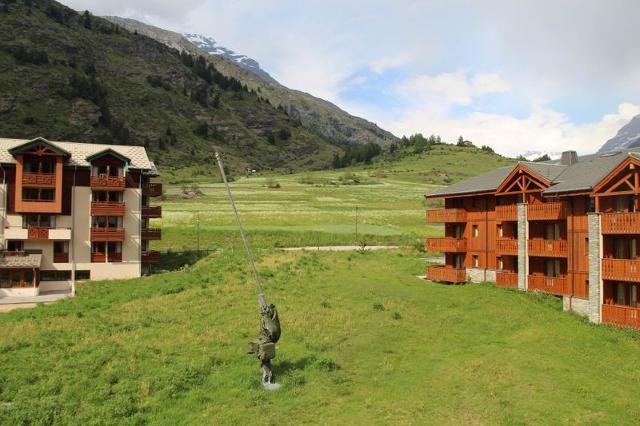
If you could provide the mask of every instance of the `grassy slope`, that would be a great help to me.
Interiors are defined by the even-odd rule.
[[[106,98],[112,115],[131,129],[131,143],[142,144],[146,138],[150,141],[149,151],[160,166],[167,169],[210,162],[214,145],[229,154],[231,168],[242,169],[245,164],[263,167],[289,167],[295,169],[315,167],[328,164],[337,148],[313,133],[299,126],[285,114],[250,93],[242,93],[242,100],[232,90],[223,90],[214,84],[209,86],[209,101],[218,93],[221,97],[221,107],[203,107],[188,96],[206,83],[181,62],[175,51],[149,38],[122,30],[118,33],[106,34],[100,31],[100,25],[111,28],[112,24],[94,16],[92,30],[82,27],[78,17],[70,17],[68,25],[60,24],[45,14],[50,0],[32,1],[31,13],[21,0],[9,5],[9,13],[0,13],[0,136],[25,138],[45,136],[55,140],[101,141],[110,142],[110,132],[98,122],[97,106],[86,100],[65,98],[68,80],[75,73],[82,75],[87,64],[94,63],[98,80],[107,93]],[[49,55],[49,65],[18,64],[6,49],[18,46],[31,50],[43,50]],[[216,127],[222,136],[211,136],[206,140],[194,134],[197,124],[206,120],[211,128]],[[293,135],[288,141],[277,140],[275,146],[269,144],[266,138],[267,130],[274,133],[287,128]],[[161,148],[159,141],[169,125],[177,136],[177,144]],[[145,78],[156,75],[162,78],[166,88],[151,86]],[[72,61],[77,62],[75,68],[67,64]]]
[[[636,358],[640,345],[636,333],[592,325],[574,315],[561,313],[559,300],[482,285],[444,286],[422,282],[415,278],[424,261],[408,253],[330,254],[263,254],[261,267],[269,298],[279,306],[284,331],[274,368],[284,389],[270,393],[260,389],[257,361],[242,353],[246,343],[258,330],[254,289],[242,255],[231,259],[229,252],[208,258],[186,272],[120,282],[83,284],[77,298],[33,310],[17,311],[0,316],[0,401],[1,423],[71,423],[246,424],[355,423],[372,424],[407,423],[485,424],[506,423],[625,423],[637,418],[640,387]],[[384,311],[373,308],[382,303]]]
[[[392,244],[409,245],[420,244],[425,235],[436,235],[442,232],[442,226],[424,224],[425,201],[422,195],[448,180],[455,181],[514,162],[479,150],[450,146],[437,146],[427,153],[361,167],[299,174],[241,178],[231,184],[244,222],[254,243],[263,247],[284,246],[351,244],[363,240],[368,244]],[[180,250],[196,247],[199,214],[200,247],[240,246],[234,220],[222,185],[210,183],[212,178],[192,177],[189,181],[184,173],[162,175],[167,195],[177,196],[183,184],[166,184],[170,182],[191,181],[198,183],[205,196],[189,200],[167,200],[162,202],[163,218],[154,224],[163,228],[163,240],[154,244],[158,250]],[[347,172],[352,172],[372,183],[365,185],[331,185],[326,183],[340,178]],[[263,186],[268,178],[281,184],[280,189],[268,189]],[[358,206],[359,237],[355,238],[355,210]],[[317,184],[304,184],[300,180],[308,180]]]

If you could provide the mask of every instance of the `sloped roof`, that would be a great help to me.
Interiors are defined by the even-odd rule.
[[[582,191],[589,191],[626,158],[631,156],[640,160],[640,153],[630,149],[611,153],[586,155],[578,158],[578,162],[570,166],[562,165],[557,161],[545,162],[520,162],[533,172],[538,174],[551,182],[550,187],[543,191],[543,195],[554,195],[564,193]],[[500,168],[490,172],[456,183],[448,187],[442,188],[425,195],[429,197],[469,194],[481,192],[495,191],[517,165]]]
[[[0,269],[28,268],[40,268],[42,258],[42,254],[28,254],[24,256],[4,256],[0,257]]]
[[[131,160],[129,166],[130,168],[143,170],[151,172],[156,172],[155,167],[148,157],[145,148],[141,146],[117,145],[96,144],[72,142],[52,141],[47,141],[50,143],[69,153],[70,157],[65,164],[80,167],[89,167],[90,165],[87,158],[106,150],[111,150],[118,154]],[[7,164],[15,164],[15,159],[8,150],[30,142],[30,140],[0,138],[0,163]]]

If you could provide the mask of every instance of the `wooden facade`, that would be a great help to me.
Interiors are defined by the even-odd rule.
[[[603,178],[589,190],[581,189],[548,195],[544,192],[553,185],[553,180],[538,173],[523,163],[517,164],[491,192],[485,188],[447,195],[429,195],[427,198],[444,198],[444,209],[427,211],[427,218],[430,223],[443,223],[444,238],[427,240],[427,251],[445,253],[445,266],[427,268],[426,277],[431,280],[452,283],[466,282],[475,270],[484,271],[484,277],[495,276],[497,286],[539,291],[566,298],[589,299],[589,213],[599,217],[599,243],[601,247],[600,271],[601,305],[599,320],[616,325],[640,328],[640,198],[640,159],[628,155]],[[525,264],[527,269],[520,274],[517,268],[523,264],[518,252],[526,254]],[[526,235],[518,239],[518,229],[526,229]],[[526,253],[518,243],[524,239]],[[519,208],[523,214],[518,222]]]

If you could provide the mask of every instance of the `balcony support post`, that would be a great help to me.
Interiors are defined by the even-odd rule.
[[[601,219],[600,213],[594,212],[588,213],[589,251],[589,290],[588,317],[591,322],[597,323],[601,323],[602,297],[601,260],[603,255],[602,248]]]
[[[517,218],[518,220],[517,225],[518,247],[518,289],[525,291],[527,290],[528,265],[528,232],[527,203],[518,203],[517,208]]]

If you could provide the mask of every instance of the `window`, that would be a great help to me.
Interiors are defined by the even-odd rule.
[[[55,190],[50,188],[23,188],[22,197],[23,201],[45,201],[47,202],[54,201],[55,197]]]
[[[455,257],[455,267],[456,269],[460,269],[464,268],[464,255],[460,254],[457,254]]]
[[[30,159],[24,162],[24,171],[27,173],[42,173],[51,174],[55,173],[55,161],[39,159]]]
[[[559,259],[555,259],[553,260],[546,260],[545,263],[545,276],[550,277],[557,277],[561,276],[560,261]]]
[[[51,228],[55,228],[55,216],[51,215],[33,214],[25,215],[23,220],[23,224],[26,224],[27,227],[36,227]]]
[[[501,256],[499,259],[498,257],[498,269],[500,270],[504,270],[504,262]]]
[[[9,251],[24,251],[24,245],[23,241],[15,240],[8,240],[6,250]]]
[[[67,271],[48,270],[50,271],[40,271],[40,281],[65,281],[71,279],[71,271],[65,270]]]
[[[92,227],[97,228],[122,228],[122,217],[112,216],[94,216],[92,219]]]
[[[500,225],[497,225],[498,235],[499,238],[502,238],[504,236],[504,232],[502,224],[498,224]]]
[[[75,279],[79,281],[84,280],[89,280],[90,278],[90,271],[88,270],[77,270],[75,274]]]
[[[630,306],[635,308],[637,304],[637,285],[631,285],[630,288]]]
[[[472,235],[474,238],[478,238],[479,236],[479,229],[478,225],[473,225],[472,230]]]
[[[548,240],[559,240],[560,238],[560,224],[558,223],[550,223],[545,225],[545,239]]]
[[[113,191],[93,191],[92,196],[92,201],[97,202],[122,202],[122,193]]]
[[[623,283],[618,283],[616,286],[616,304],[619,305],[624,305],[626,304],[625,293],[625,287]]]
[[[479,256],[477,255],[473,255],[472,258],[472,265],[474,268],[478,268],[479,266]]]

